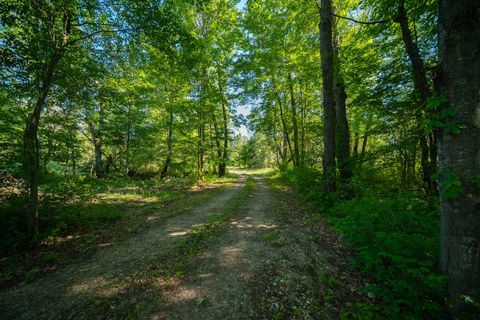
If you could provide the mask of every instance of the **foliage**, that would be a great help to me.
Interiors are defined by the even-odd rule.
[[[108,180],[99,180],[83,177],[64,177],[56,175],[49,175],[47,182],[41,185],[41,205],[39,209],[41,232],[33,242],[29,242],[26,235],[26,225],[23,216],[23,209],[25,205],[25,199],[21,196],[13,196],[0,203],[0,218],[3,222],[0,228],[1,239],[0,244],[0,254],[19,252],[28,246],[44,241],[51,241],[56,237],[60,237],[72,232],[102,227],[122,219],[124,215],[120,205],[133,201],[149,203],[168,202],[182,195],[182,189],[196,182],[191,179],[171,179],[167,181],[149,180],[138,180],[127,178]],[[228,182],[230,178],[224,178],[224,183]],[[209,177],[209,181],[214,182],[214,178]]]
[[[389,318],[402,319],[433,318],[440,319],[446,317],[443,302],[445,277],[438,273],[439,237],[440,233],[438,207],[429,203],[415,194],[406,190],[401,190],[396,194],[379,193],[360,181],[353,181],[349,187],[357,193],[356,197],[342,200],[342,191],[330,195],[330,202],[321,196],[321,189],[318,185],[319,173],[298,170],[285,172],[281,176],[277,176],[281,183],[295,186],[299,193],[317,207],[318,213],[323,212],[334,229],[341,233],[356,253],[355,265],[375,280],[368,287],[364,288],[365,292],[372,292],[381,303],[379,308],[367,308],[356,315],[359,319],[368,318]]]
[[[358,252],[356,263],[361,269],[374,277],[375,281],[367,290],[374,292],[382,302],[382,314],[386,317],[409,319],[418,317],[439,318],[444,317],[442,295],[445,277],[438,274],[439,234],[439,218],[436,210],[429,209],[428,204],[412,195],[407,194],[397,197],[380,197],[368,192],[360,197],[350,200],[339,201],[333,208],[328,219],[333,224],[334,228],[344,234],[345,238]]]

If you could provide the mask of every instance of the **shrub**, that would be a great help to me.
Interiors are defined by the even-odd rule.
[[[384,316],[409,319],[421,317],[434,318],[440,318],[444,311],[441,305],[444,277],[437,273],[437,265],[439,249],[439,219],[438,210],[430,210],[426,202],[411,195],[400,197],[380,197],[373,194],[367,194],[358,198],[338,202],[331,211],[328,220],[333,224],[334,228],[342,233],[347,241],[358,253],[356,265],[373,276],[376,280],[376,284],[367,289],[373,292],[382,300]]]
[[[374,293],[380,302],[375,318],[414,319],[432,318],[441,319],[447,317],[443,304],[445,278],[438,271],[440,220],[438,208],[422,196],[403,190],[375,186],[375,190],[383,190],[383,194],[374,190],[363,180],[353,179],[350,184],[335,193],[323,196],[320,172],[309,170],[301,170],[283,172],[281,178],[283,182],[294,186],[300,194],[314,205],[318,212],[326,214],[327,220],[335,230],[343,234],[345,240],[357,254],[354,265],[369,274],[375,282],[364,290]],[[350,198],[345,198],[346,190],[350,193]],[[365,315],[360,319],[372,317]]]

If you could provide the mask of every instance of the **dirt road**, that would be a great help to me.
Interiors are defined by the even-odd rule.
[[[271,189],[265,181],[258,177],[241,174],[238,182],[194,209],[179,216],[171,218],[159,227],[137,235],[116,246],[99,251],[96,255],[80,264],[72,265],[45,276],[32,283],[0,291],[0,318],[11,319],[271,319],[297,318],[302,319],[339,318],[365,299],[360,289],[364,284],[361,276],[348,267],[350,256],[334,233],[321,221],[310,221],[301,203],[293,194]],[[245,181],[251,181],[248,189]]]

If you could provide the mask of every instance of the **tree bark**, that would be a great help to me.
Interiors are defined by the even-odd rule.
[[[468,0],[440,0],[439,5],[439,72],[444,94],[447,99],[446,107],[453,109],[455,115],[447,122],[451,125],[461,124],[460,132],[456,134],[442,130],[439,139],[439,161],[441,176],[440,182],[441,196],[441,270],[448,276],[447,285],[448,296],[452,315],[456,318],[469,318],[466,313],[471,312],[470,316],[478,315],[478,304],[476,314],[472,303],[468,303],[468,299],[480,303],[480,141],[480,2]],[[458,196],[448,196],[453,181],[460,183],[461,191]]]
[[[218,70],[218,86],[221,102],[222,109],[223,125],[223,152],[220,160],[218,173],[219,177],[225,176],[226,172],[226,167],[228,156],[228,142],[229,138],[228,125],[227,102],[225,100],[224,96],[222,82],[221,84],[220,70]]]
[[[103,155],[102,145],[101,128],[97,129],[90,119],[86,121],[88,125],[91,133],[92,144],[94,148],[94,154],[95,174],[96,178],[105,178],[105,173],[103,164],[102,153]],[[100,109],[100,117],[99,126],[101,127],[103,123],[103,111],[104,110]]]
[[[205,101],[207,92],[207,87],[206,89],[207,81],[207,74],[206,67],[202,65],[201,84],[201,89],[200,100],[198,106],[198,119],[199,121],[197,131],[198,140],[197,143],[197,179],[202,180],[204,176],[205,166],[204,156],[205,152],[205,124],[204,113],[206,105]]]
[[[280,111],[280,117],[281,119],[284,136],[285,141],[293,161],[294,161],[294,156],[291,143],[285,118],[283,105],[279,96],[277,92],[277,99]],[[285,152],[285,158],[288,162],[288,157]]]
[[[168,175],[168,170],[171,163],[172,156],[173,152],[173,121],[174,116],[172,111],[170,109],[168,121],[167,142],[167,155],[162,169],[160,174],[160,178],[163,179]]]
[[[301,130],[300,135],[301,135],[300,139],[301,143],[301,157],[300,162],[301,166],[305,166],[305,141],[306,121],[307,100],[304,94],[303,93],[302,86],[301,88],[301,92],[300,96],[301,96],[300,102],[301,110]]]
[[[223,171],[223,175],[219,175],[222,168],[222,147],[219,135],[218,125],[215,113],[215,111],[212,112],[212,117],[214,128],[214,138],[216,146],[217,153],[218,169],[218,176],[221,177],[225,174],[224,173]]]
[[[344,183],[349,181],[352,176],[352,171],[350,161],[350,134],[346,110],[346,99],[347,97],[343,81],[338,73],[335,78],[335,94],[336,106],[335,110],[336,128],[336,146],[337,160],[339,171],[339,175],[340,181]]]
[[[133,172],[131,162],[131,150],[130,152],[131,146],[131,134],[132,136],[131,129],[131,109],[130,105],[128,105],[127,114],[127,118],[126,139],[126,147],[125,172],[127,176],[131,176]]]
[[[298,131],[297,114],[297,108],[296,104],[293,84],[291,75],[289,72],[288,76],[288,80],[290,96],[290,99],[292,111],[293,138],[293,147],[294,153],[292,156],[294,160],[293,162],[295,167],[296,166],[300,166],[300,160],[299,137]]]
[[[45,104],[48,94],[53,82],[55,72],[60,61],[64,54],[64,49],[55,52],[47,67],[39,93],[32,113],[28,119],[24,134],[24,168],[28,178],[29,194],[29,199],[27,205],[27,212],[28,234],[29,238],[31,238],[39,233],[38,214],[38,190],[39,180],[40,158],[40,147],[38,137],[38,131],[41,112]]]
[[[352,152],[354,157],[356,157],[358,155],[359,139],[359,134],[360,133],[356,132],[354,134],[354,143]]]
[[[323,86],[324,131],[323,177],[324,181],[324,192],[327,193],[335,191],[335,182],[336,178],[335,165],[335,104],[333,82],[334,72],[333,68],[334,60],[334,56],[332,40],[332,7],[331,0],[321,0],[319,29],[320,35],[320,45],[321,63]]]

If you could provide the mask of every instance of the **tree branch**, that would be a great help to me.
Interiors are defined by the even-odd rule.
[[[99,30],[91,33],[79,38],[77,38],[66,43],[65,46],[66,47],[71,45],[75,43],[92,37],[98,34],[103,33],[115,33],[120,32],[131,31],[134,29],[128,28],[124,29],[106,30]]]
[[[380,20],[376,21],[362,21],[354,19],[349,17],[343,16],[338,15],[334,13],[332,13],[332,16],[343,19],[351,21],[358,24],[372,25],[373,24],[379,24],[391,22],[391,20],[389,19]]]

